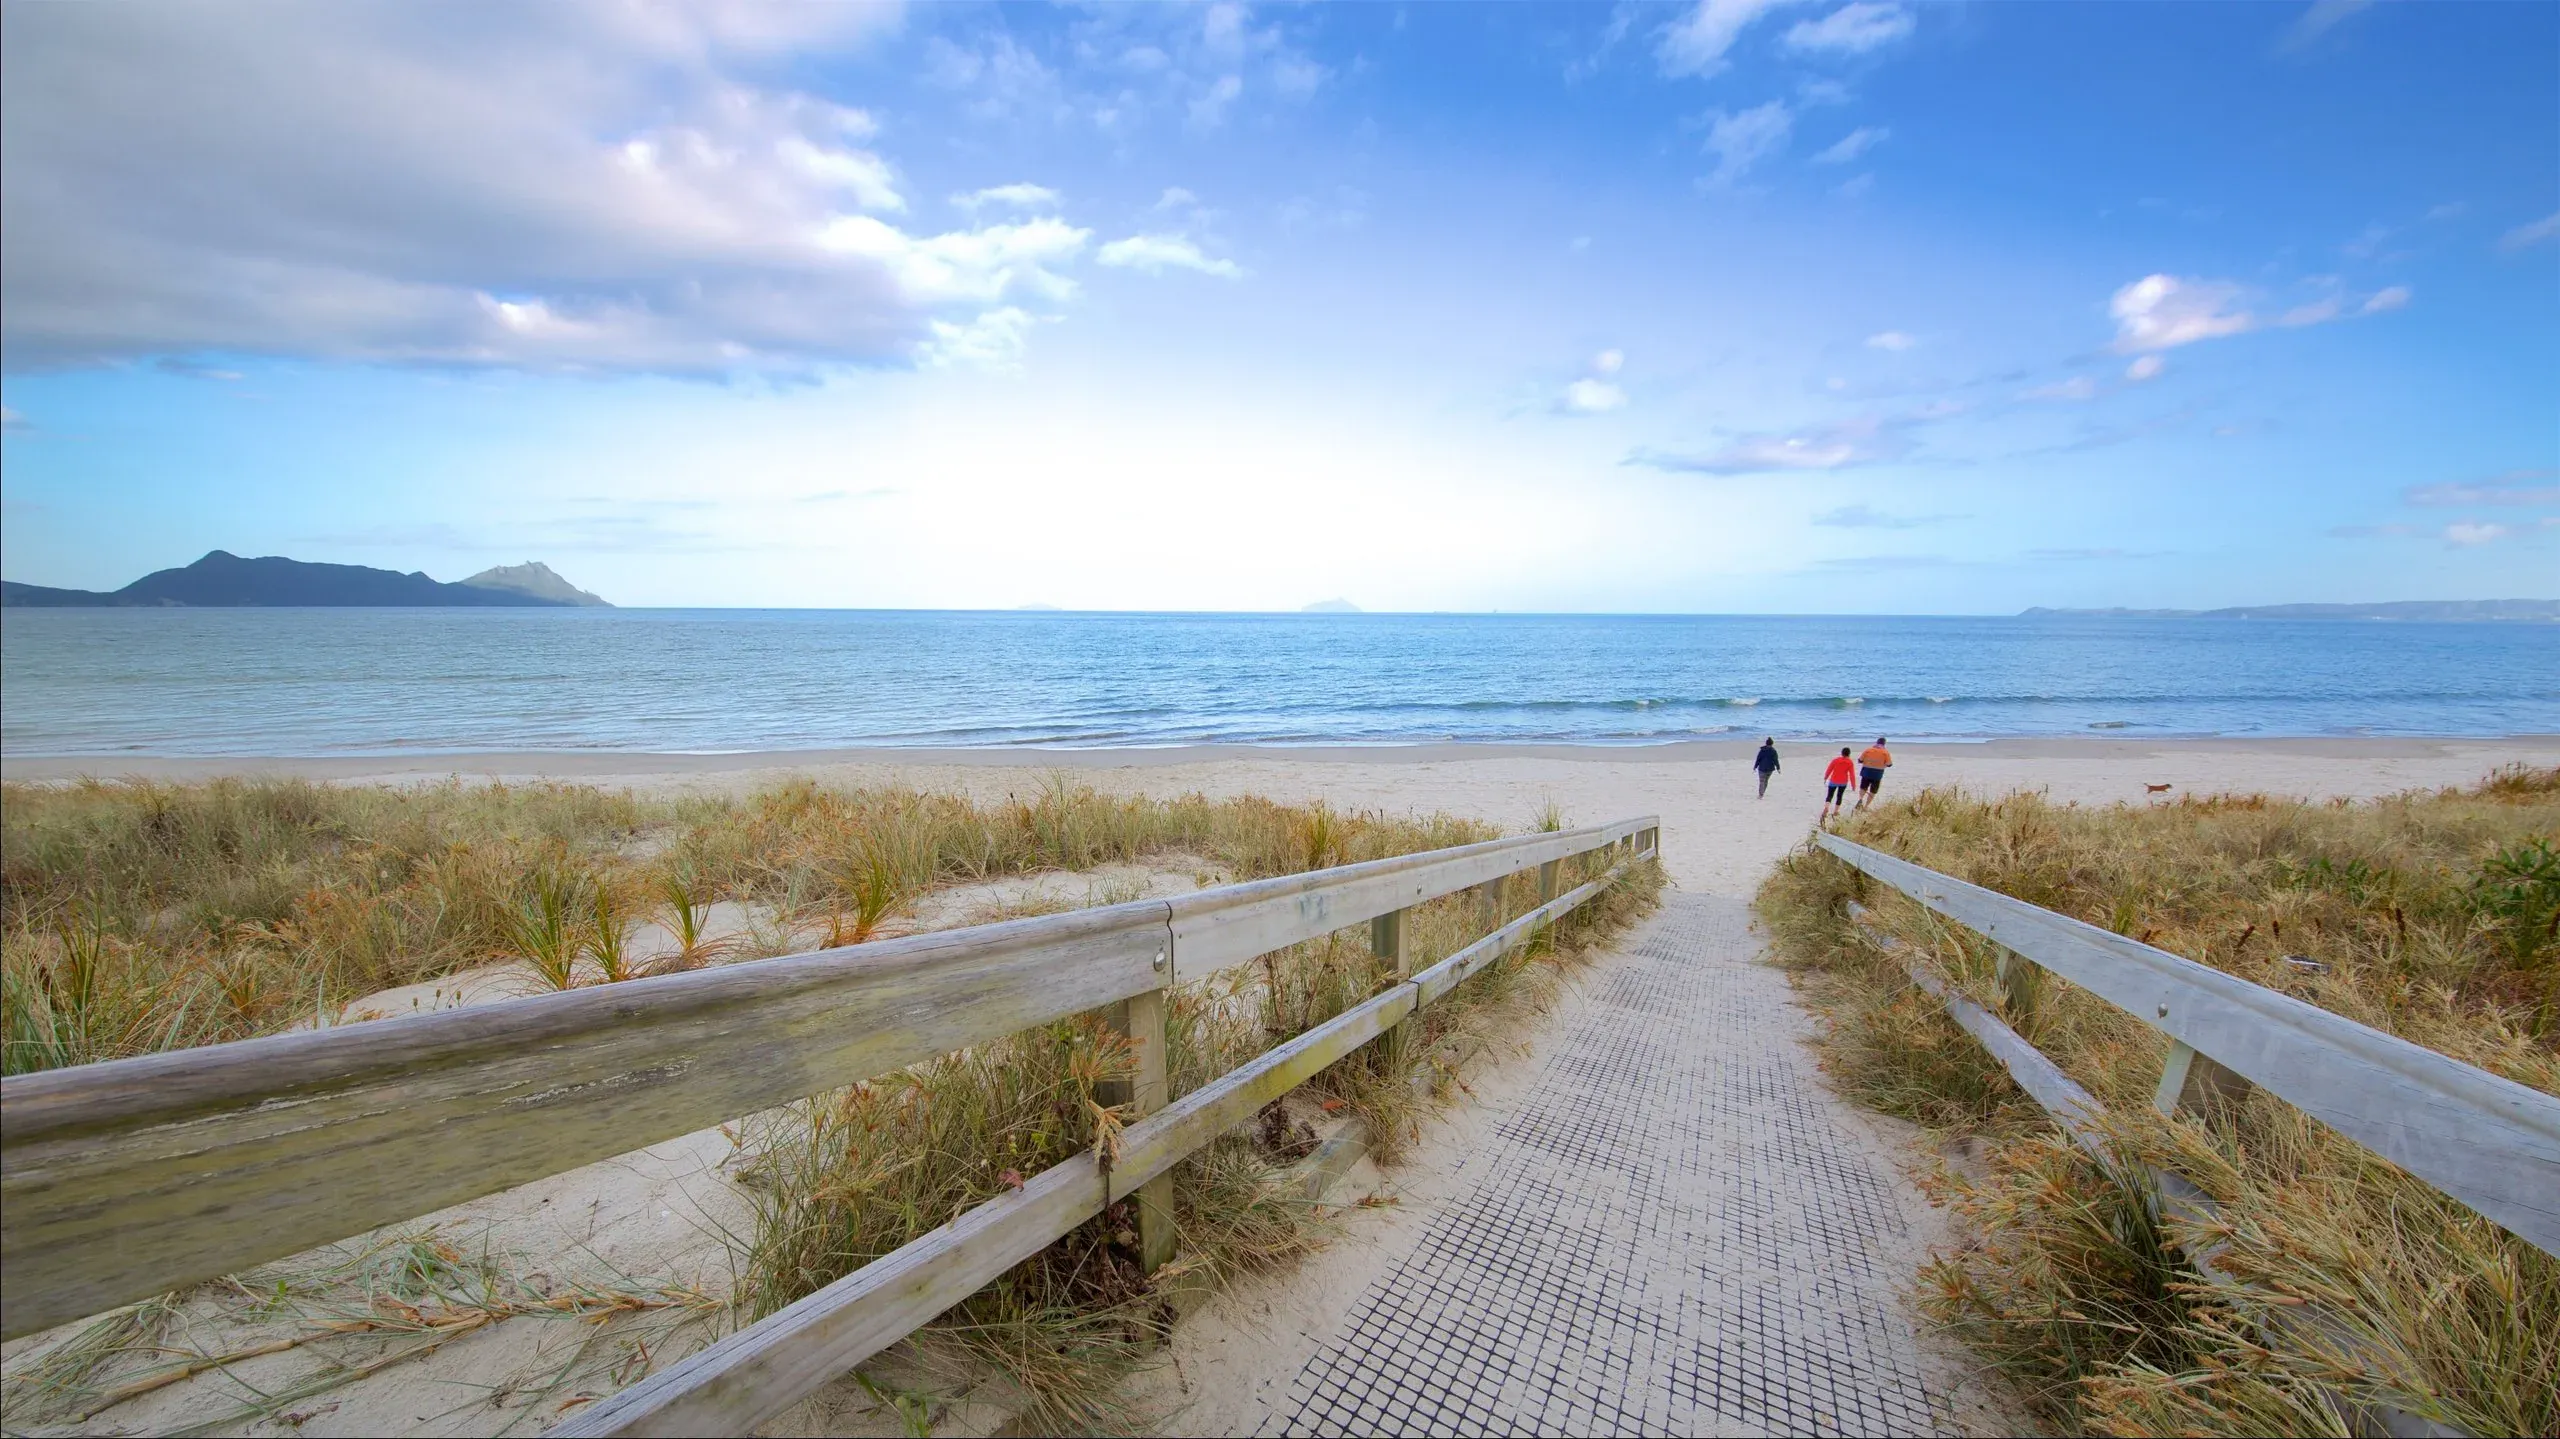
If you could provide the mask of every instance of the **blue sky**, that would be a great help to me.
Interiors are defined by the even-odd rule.
[[[1282,609],[1341,595],[1372,609],[1917,612],[2542,595],[2560,579],[2560,5],[1932,5],[1711,1],[1666,6],[1013,7],[304,5],[7,7],[0,168],[6,426],[0,573],[29,582],[108,588],[215,547],[460,574],[533,557],[631,604]]]

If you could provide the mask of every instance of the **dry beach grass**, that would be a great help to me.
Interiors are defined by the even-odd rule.
[[[1962,1141],[1979,1162],[1950,1166],[1941,1183],[1972,1238],[1923,1272],[1923,1307],[2024,1384],[2052,1421],[2070,1430],[2122,1434],[2345,1432],[2330,1395],[2377,1401],[2480,1435],[2560,1432],[2560,1264],[2263,1093],[2215,1126],[2163,1121],[2148,1107],[2165,1047],[2157,1033],[2049,976],[1996,997],[1992,948],[1808,847],[1777,868],[1758,902],[1779,956],[1828,1023],[1825,1064],[1847,1094]],[[2560,1092],[2560,854],[2560,770],[2513,765],[2474,786],[2325,804],[2238,794],[2152,806],[2063,806],[2031,793],[1989,799],[1938,789],[1851,818],[1849,836],[1951,874],[2134,936],[2549,1092]],[[2225,1205],[2226,1222],[2207,1234],[2160,1222],[2147,1198],[2060,1138],[2039,1111],[1847,915],[1852,897],[1872,907],[1876,927],[1933,958],[1939,973],[2006,1017],[2108,1106],[2121,1150],[2190,1177]],[[2201,1284],[2181,1256],[2205,1243],[2225,1246],[2216,1264],[2247,1281],[2238,1295]],[[2338,1330],[2262,1323],[2269,1313],[2309,1307],[2334,1317]]]
[[[640,796],[572,785],[325,786],[292,779],[9,787],[0,893],[8,1067],[15,1073],[366,1017],[369,994],[500,971],[516,989],[568,986],[1122,898],[1129,861],[1188,872],[1185,885],[1286,873],[1489,838],[1490,825],[1234,799],[1112,797],[1053,774],[987,802],[894,787],[841,790],[791,782],[741,796]],[[524,1428],[858,1267],[1116,1128],[1107,1086],[1128,1075],[1128,1048],[1094,1016],[1081,1016],[738,1122],[722,1169],[740,1197],[725,1294],[676,1276],[627,1274],[534,1251],[495,1229],[392,1231],[118,1313],[12,1355],[5,1394],[10,1429],[112,1426],[146,1407],[151,1424],[307,1419],[331,1390],[506,1324],[563,1333],[531,1376],[503,1384],[465,1429]],[[930,1371],[996,1373],[1043,1427],[1107,1424],[1096,1398],[1148,1352],[1170,1314],[1133,1259],[1128,1216],[1112,1212],[1008,1275],[910,1346]],[[1170,1030],[1177,1095],[1372,995],[1389,979],[1361,937],[1336,934],[1176,992]],[[1644,904],[1659,876],[1648,871],[1425,1016],[1401,1063],[1355,1054],[1311,1086],[1324,1111],[1359,1115],[1390,1150],[1431,1100],[1407,1079],[1448,1068],[1457,1040],[1541,998],[1564,966]],[[1215,1278],[1287,1260],[1319,1232],[1313,1210],[1269,1181],[1307,1145],[1302,1128],[1278,1113],[1252,1134],[1228,1136],[1175,1171],[1183,1270]],[[1410,943],[1425,963],[1475,937],[1474,919],[1450,899],[1416,915]],[[921,1418],[934,1399],[882,1390],[887,1409]],[[1004,889],[989,880],[1043,873],[1088,880]],[[1511,913],[1532,902],[1525,878],[1506,896]]]

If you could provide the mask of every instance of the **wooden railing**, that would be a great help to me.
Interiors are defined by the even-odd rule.
[[[1128,1029],[1139,1062],[1116,1155],[1086,1151],[853,1274],[601,1403],[555,1433],[743,1433],[931,1319],[1110,1204],[1136,1196],[1142,1253],[1151,1269],[1172,1252],[1168,1171],[1180,1159],[1533,936],[1658,849],[1659,820],[1647,817],[1379,860],[1186,895],[834,949],[430,1014],[6,1078],[0,1088],[0,1333],[13,1338],[619,1154],[1083,1011],[1104,1009]],[[1402,982],[1202,1089],[1167,1103],[1163,999],[1173,986],[1363,921]],[[1428,969],[1411,973],[1405,910],[1471,888],[1490,918],[1495,885],[1535,868],[1541,904]],[[1559,896],[1559,866],[1584,855],[1607,872]]]
[[[2164,1114],[2212,1110],[2257,1085],[2545,1251],[2560,1256],[2560,1099],[2328,1011],[2109,931],[1826,833],[1816,842],[1859,870],[2106,1001],[2171,1039],[2154,1105]],[[2101,1112],[2095,1100],[2000,1020],[1928,977],[1921,980],[2057,1120],[2092,1144],[2089,1121]]]

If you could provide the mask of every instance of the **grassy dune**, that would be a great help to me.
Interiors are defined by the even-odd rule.
[[[1922,1273],[1924,1307],[2024,1385],[2052,1421],[2070,1431],[2121,1434],[2346,1432],[2328,1394],[2385,1403],[2482,1435],[2560,1433],[2560,1264],[2263,1093],[2215,1126],[2161,1121],[2148,1107],[2166,1045],[2157,1033],[2032,966],[2004,1003],[1994,988],[1992,947],[1809,847],[1780,866],[1757,900],[1781,959],[1826,1019],[1825,1065],[1854,1098],[1940,1131],[1974,1161],[1951,1164],[1941,1183],[1969,1238]],[[2349,806],[2234,795],[2146,807],[2059,807],[2032,793],[1989,800],[1937,790],[1851,818],[1844,832],[1860,842],[2132,936],[2541,1089],[2560,1094],[2560,771],[2508,768],[2478,786]],[[1853,897],[1872,908],[1880,928],[1932,957],[1940,974],[2004,1016],[2109,1107],[2122,1150],[2189,1176],[2226,1205],[2227,1224],[2206,1235],[2162,1226],[2145,1196],[2087,1159],[1846,915]],[[2200,1284],[2182,1252],[2205,1242],[2227,1245],[2221,1266],[2248,1281],[2240,1298]],[[2339,1322],[2335,1334],[2266,1320],[2314,1307]]]
[[[629,933],[647,919],[684,931],[716,900],[744,901],[767,920],[744,944],[765,953],[866,939],[910,901],[939,885],[1189,851],[1247,879],[1491,837],[1487,827],[1443,818],[1349,817],[1251,799],[1117,799],[1055,778],[1036,793],[995,806],[904,790],[830,791],[800,783],[746,798],[647,799],[582,785],[337,787],[290,781],[7,787],[0,809],[0,964],[5,964],[5,1072],[16,1073],[277,1032],[365,994],[515,957],[556,985],[587,971],[626,975]],[[735,947],[688,958],[735,957]]]
[[[10,787],[0,799],[0,945],[9,1073],[271,1033],[329,1015],[355,997],[511,959],[552,985],[592,982],[873,937],[937,887],[1178,854],[1247,880],[1493,838],[1483,824],[1233,800],[1114,798],[1059,778],[999,805],[905,790],[836,791],[795,784],[748,797],[649,799],[577,785],[339,788],[291,781]],[[1123,1118],[1098,1102],[1099,1086],[1130,1074],[1128,1047],[1087,1014],[749,1118],[735,1126],[753,1222],[736,1237],[734,1315],[742,1322],[816,1289],[1085,1147]],[[992,1368],[1011,1380],[1039,1427],[1108,1425],[1099,1396],[1148,1352],[1170,1313],[1135,1263],[1131,1216],[1115,1210],[1026,1263],[920,1336],[914,1353],[959,1375]],[[1647,903],[1661,881],[1651,868],[1414,1021],[1421,1033],[1395,1067],[1373,1045],[1313,1081],[1326,1110],[1361,1114],[1391,1151],[1430,1101],[1410,1080],[1449,1069],[1470,1038],[1545,1000],[1564,970]],[[1388,980],[1360,933],[1339,933],[1177,990],[1170,1007],[1172,1086],[1177,1096],[1378,992]],[[1308,1145],[1305,1129],[1275,1111],[1251,1134],[1226,1137],[1174,1171],[1183,1269],[1217,1277],[1287,1260],[1315,1240],[1321,1219],[1268,1181]],[[125,1311],[42,1363],[14,1365],[6,1397],[12,1425],[85,1413],[210,1361],[181,1343],[188,1303],[227,1303],[219,1285]],[[1454,898],[1420,908],[1408,935],[1417,963],[1440,959],[1479,932]],[[469,1281],[394,1297],[508,1317],[509,1276],[472,1269]],[[684,1352],[663,1331],[582,1351],[621,1383]],[[699,1313],[696,1298],[652,1299],[646,1276],[611,1276],[617,1315]],[[369,1297],[308,1308],[316,1349],[383,1302]],[[442,1236],[391,1236],[326,1262],[361,1270],[379,1252],[444,1252]],[[703,918],[718,901],[743,903],[756,918],[744,936],[712,938]],[[679,939],[677,951],[643,964],[629,937],[646,920]],[[337,1281],[261,1279],[257,1289],[338,1294]],[[1507,886],[1506,915],[1535,903],[1526,875]],[[931,1396],[899,1395],[901,1410],[925,1417]]]

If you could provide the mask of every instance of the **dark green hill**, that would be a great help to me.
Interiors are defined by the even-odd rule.
[[[187,567],[160,570],[114,592],[93,592],[0,581],[0,604],[12,607],[290,607],[378,606],[383,607],[562,607],[581,603],[488,585],[437,582],[422,572],[403,573],[354,565],[304,562],[282,557],[242,558],[217,549]]]

